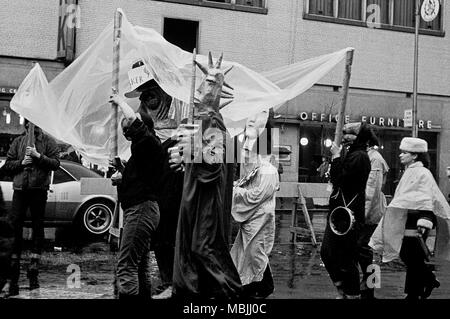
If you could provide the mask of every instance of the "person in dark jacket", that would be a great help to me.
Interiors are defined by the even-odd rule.
[[[6,210],[2,192],[0,188],[0,299],[9,297],[9,290],[11,282],[11,273],[10,269],[11,263],[11,258],[14,240],[14,229]]]
[[[123,133],[127,139],[131,141],[131,156],[125,165],[123,173],[112,176],[112,181],[117,184],[118,199],[124,212],[124,224],[118,259],[117,271],[118,294],[120,299],[127,299],[132,298],[151,299],[150,255],[151,240],[159,223],[160,217],[159,208],[157,203],[158,185],[163,165],[163,150],[159,139],[155,134],[152,118],[143,112],[135,114],[131,107],[118,95],[113,95],[109,101],[116,104],[121,108],[124,115],[122,126]]]
[[[183,186],[184,172],[181,170],[175,170],[171,169],[169,161],[170,157],[170,149],[176,146],[178,142],[175,133],[182,115],[184,106],[182,102],[175,100],[170,96],[164,92],[153,78],[138,87],[135,91],[139,94],[140,103],[139,112],[143,112],[149,115],[154,122],[156,135],[160,138],[162,145],[164,155],[158,198],[158,203],[160,211],[160,220],[159,225],[152,239],[152,246],[158,266],[161,281],[161,285],[156,288],[156,295],[152,296],[153,299],[165,299],[171,297],[175,240],[180,204],[183,191]]]
[[[333,282],[342,298],[359,298],[360,292],[360,278],[359,278],[357,241],[359,237],[359,231],[364,223],[365,215],[365,189],[371,166],[367,151],[368,142],[374,134],[365,123],[352,123],[344,125],[343,143],[345,147],[341,155],[342,148],[333,144],[331,148],[332,158],[330,173],[331,182],[333,186],[333,190],[330,196],[329,205],[330,212],[327,218],[327,223],[321,249],[321,258]],[[338,235],[330,228],[330,214],[336,207],[347,207],[352,211],[355,221],[353,227],[344,235]]]
[[[14,228],[15,236],[11,261],[11,281],[9,292],[11,296],[17,295],[19,292],[18,282],[20,274],[20,260],[22,247],[22,229],[26,211],[30,209],[32,224],[32,237],[31,262],[28,268],[27,274],[30,284],[30,289],[34,289],[39,288],[38,273],[38,269],[44,238],[44,228],[43,223],[47,198],[47,194],[50,182],[50,172],[58,169],[60,164],[58,157],[58,148],[55,140],[51,137],[43,133],[39,127],[34,126],[34,146],[27,145],[30,133],[30,122],[26,121],[25,124],[26,134],[17,137],[12,143],[7,154],[7,158],[3,168],[6,174],[13,176],[13,188],[14,190],[10,215],[10,219]]]

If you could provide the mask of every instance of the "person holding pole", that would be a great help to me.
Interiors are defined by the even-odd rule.
[[[22,248],[22,228],[27,210],[30,209],[33,233],[32,241],[31,258],[27,273],[31,290],[39,288],[39,279],[38,281],[40,259],[44,241],[44,228],[43,224],[47,199],[47,194],[50,183],[50,172],[58,170],[60,163],[58,157],[58,148],[55,140],[26,119],[25,124],[26,134],[19,136],[13,141],[7,154],[7,158],[2,170],[7,174],[13,176],[13,186],[14,190],[10,218],[14,228],[15,236],[11,260],[11,280],[9,291],[10,296],[19,295],[19,289],[18,282],[20,274],[20,263]]]
[[[124,116],[121,122],[122,130],[125,137],[131,141],[131,156],[125,165],[122,175],[114,175],[111,180],[117,185],[118,199],[124,212],[124,223],[118,258],[117,273],[118,294],[120,299],[128,299],[132,298],[151,299],[151,285],[149,263],[149,257],[151,241],[160,219],[159,208],[157,202],[157,197],[164,156],[160,140],[155,134],[153,121],[150,116],[142,112],[136,114],[130,106],[117,94],[113,94],[110,98],[110,102],[116,104],[121,110]]]
[[[343,132],[343,142],[346,147],[345,152],[341,156],[342,147],[333,142],[331,149],[332,159],[330,170],[330,177],[333,188],[329,202],[330,211],[327,217],[327,223],[321,248],[321,258],[329,274],[341,297],[345,299],[356,299],[360,297],[360,276],[358,268],[358,248],[357,244],[359,233],[365,218],[365,189],[370,170],[370,162],[367,152],[368,143],[373,134],[365,122],[345,124]],[[349,212],[351,216],[343,215],[337,220],[333,219],[331,215],[340,210]],[[343,232],[336,231],[341,223],[348,224],[348,228]]]
[[[164,156],[157,202],[160,210],[160,222],[152,240],[152,246],[157,262],[161,280],[161,285],[156,288],[156,295],[152,296],[153,299],[165,299],[171,297],[172,285],[172,280],[175,240],[178,219],[178,215],[183,189],[183,182],[184,174],[182,170],[173,170],[169,161],[170,151],[178,142],[175,132],[182,119],[188,116],[186,104],[169,96],[150,75],[143,62],[140,58],[134,63],[128,74],[130,85],[130,91],[124,94],[127,98],[139,97],[140,103],[138,111],[151,117],[154,123],[155,133],[161,142]]]

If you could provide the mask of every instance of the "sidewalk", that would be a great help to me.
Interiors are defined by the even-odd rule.
[[[276,241],[270,258],[275,284],[275,293],[269,298],[276,299],[335,299],[338,295],[320,258],[320,243],[322,239],[326,220],[325,214],[315,215],[312,220],[319,246],[314,248],[308,239],[295,245],[290,243],[291,235],[289,231],[290,219],[290,211],[277,211],[276,220]],[[375,290],[375,298],[386,299],[402,299],[406,296],[403,291],[404,287],[405,271],[403,264],[399,261],[381,265],[381,287]],[[441,283],[440,288],[433,290],[430,299],[450,299],[450,262],[439,260],[432,260],[436,268],[436,274]],[[381,259],[376,255],[376,260]]]
[[[29,292],[25,266],[22,265],[20,283],[20,295],[15,298],[28,299],[110,299],[114,298],[113,284],[116,253],[109,252],[109,247],[105,242],[88,244],[79,251],[73,248],[62,247],[63,251],[52,251],[48,249],[43,255],[40,279],[41,289]],[[268,299],[334,299],[338,296],[320,259],[320,245],[314,248],[308,238],[302,238],[300,242],[295,245],[290,242],[291,236],[289,231],[290,217],[290,211],[277,211],[276,218],[276,235],[275,244],[270,259],[275,285],[275,291]],[[406,296],[403,292],[405,274],[405,270],[401,262],[395,262],[388,265],[381,265],[381,288],[376,289],[375,296],[381,299],[402,299]],[[441,283],[441,287],[433,291],[430,299],[450,299],[450,263],[440,260],[435,260],[437,276]],[[313,216],[312,220],[318,242],[321,242],[325,225],[325,214]],[[78,265],[80,270],[79,287],[70,288],[70,283],[74,283],[72,273],[67,271],[72,264]],[[155,259],[152,257],[151,270],[154,288],[159,285],[159,274]],[[24,257],[25,262],[29,262],[29,254],[25,252]]]

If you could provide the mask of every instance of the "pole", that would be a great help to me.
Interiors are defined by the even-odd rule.
[[[414,69],[413,92],[413,97],[412,120],[412,137],[418,137],[417,118],[417,101],[418,79],[418,48],[419,36],[420,14],[420,0],[415,0],[415,36],[414,59]]]
[[[194,101],[195,93],[196,73],[196,62],[195,64],[196,58],[196,49],[195,47],[193,51],[192,66],[192,71],[191,90],[190,100],[189,119],[192,125],[193,123],[194,125]]]
[[[120,61],[120,40],[121,36],[122,14],[120,10],[116,10],[114,17],[113,47],[113,56],[112,79],[112,94],[119,94],[119,83]],[[118,157],[118,128],[119,122],[118,105],[112,103],[111,105],[113,109],[113,118],[111,123],[110,132],[111,139],[110,150],[110,157],[114,162]],[[114,211],[113,222],[109,232],[109,236],[108,241],[111,242],[113,236],[118,237],[118,246],[120,246],[121,237],[122,230],[120,204],[117,199]]]
[[[342,138],[343,133],[343,129],[345,117],[345,110],[347,102],[348,92],[351,73],[351,68],[353,60],[354,50],[355,49],[351,49],[351,50],[347,52],[346,61],[345,72],[343,86],[343,92],[340,109],[338,114],[338,118],[336,126],[334,142],[337,146],[340,146]]]
[[[112,81],[112,94],[119,94],[119,82],[120,60],[120,40],[121,36],[122,14],[119,10],[116,10],[114,18],[114,25],[113,48],[113,58]],[[118,156],[118,127],[119,123],[118,106],[112,102],[113,114],[113,120],[111,126],[111,135],[112,139],[111,152],[111,158],[113,159]]]

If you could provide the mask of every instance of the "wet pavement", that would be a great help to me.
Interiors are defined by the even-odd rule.
[[[320,244],[325,227],[326,219],[325,213],[315,214],[312,219],[313,226],[319,245],[314,248],[309,237],[302,237],[295,245],[291,243],[291,235],[289,231],[291,213],[287,211],[278,211],[276,221],[277,225],[276,242],[270,258],[275,284],[275,293],[269,298],[280,299],[335,299],[338,295],[320,258]],[[402,299],[406,297],[404,293],[405,267],[401,261],[397,261],[386,264],[380,262],[381,257],[376,254],[374,262],[380,266],[380,288],[375,288],[375,297],[381,299]],[[431,263],[435,265],[435,272],[441,284],[440,288],[434,290],[429,299],[450,299],[450,262],[432,258]]]
[[[66,241],[60,242],[55,242],[49,243],[45,253],[43,254],[40,278],[41,289],[29,291],[26,276],[25,266],[29,259],[29,254],[25,252],[21,270],[20,293],[16,298],[33,299],[114,299],[113,276],[117,253],[110,250],[110,246],[105,241],[99,242],[82,242],[78,241],[74,244]],[[315,248],[308,237],[299,237],[297,244],[291,243],[291,235],[289,229],[291,216],[289,211],[277,211],[276,218],[276,240],[270,259],[275,285],[275,291],[268,299],[335,299],[337,294],[320,259],[320,244],[325,226],[325,214],[315,214],[312,219],[313,225],[319,245]],[[394,262],[387,265],[381,265],[381,287],[375,291],[375,297],[383,299],[402,299],[406,296],[403,292],[405,273],[405,268],[401,262]],[[441,283],[441,287],[434,290],[430,298],[450,299],[450,263],[436,259],[431,261],[435,264],[437,276]],[[151,266],[154,288],[160,284],[157,266],[152,254]],[[375,260],[380,260],[378,255]]]

